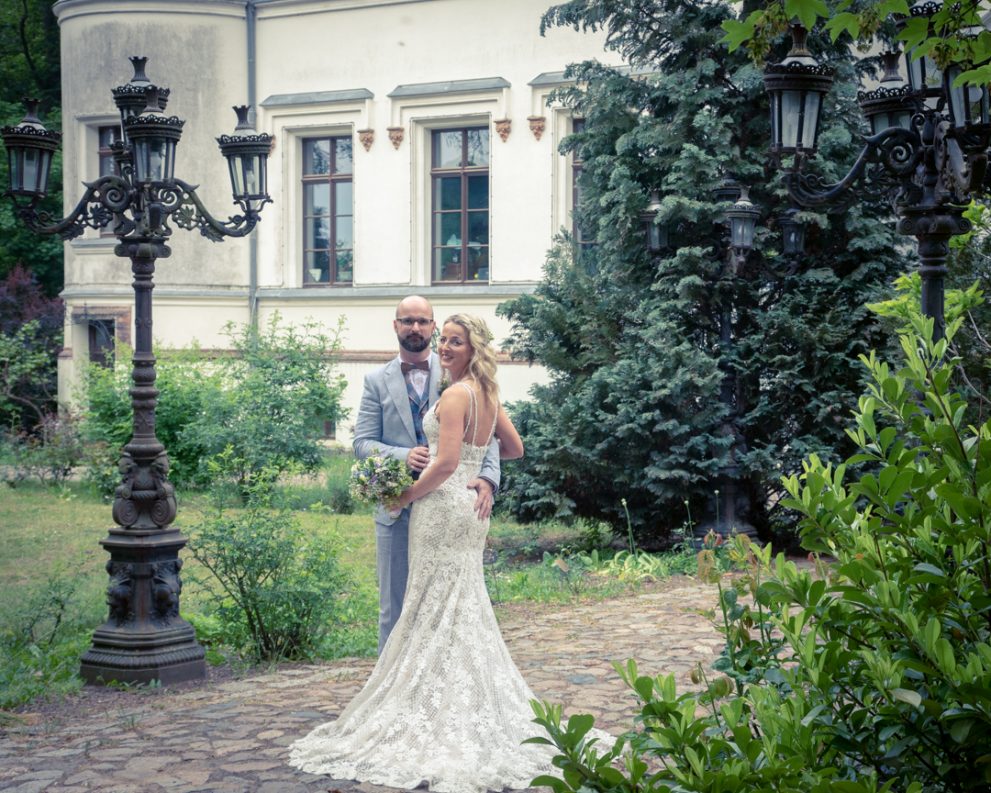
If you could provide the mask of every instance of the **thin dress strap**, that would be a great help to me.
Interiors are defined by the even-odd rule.
[[[468,421],[463,434],[463,440],[466,440],[469,430],[472,430],[471,441],[474,437],[474,429],[477,425],[478,411],[474,390],[466,383],[459,381],[456,384],[464,387],[468,392],[470,401],[469,408]]]

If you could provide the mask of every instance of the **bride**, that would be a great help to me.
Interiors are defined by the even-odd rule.
[[[502,638],[485,587],[481,558],[489,521],[480,521],[474,511],[474,494],[466,485],[477,475],[493,433],[498,440],[502,459],[514,459],[524,454],[521,438],[498,400],[492,337],[483,319],[457,313],[444,321],[437,352],[451,383],[422,424],[430,443],[431,463],[394,506],[403,507],[411,503],[409,576],[402,614],[390,636],[367,683],[336,720],[320,726],[291,746],[290,764],[306,772],[411,790],[425,783],[437,793],[480,793],[484,790],[525,789],[534,776],[552,772],[550,748],[521,742],[536,733],[529,701],[535,698],[512,660]]]

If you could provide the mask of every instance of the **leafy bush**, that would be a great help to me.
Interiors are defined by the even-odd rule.
[[[246,652],[254,661],[311,658],[337,617],[350,582],[330,543],[305,533],[289,510],[277,503],[275,483],[281,471],[273,468],[254,470],[241,484],[245,500],[244,508],[229,509],[226,497],[231,491],[226,485],[239,480],[247,466],[229,449],[209,462],[209,468],[213,481],[213,514],[191,529],[189,550],[209,573],[198,581],[216,596],[218,603],[214,615],[223,626],[224,643]]]
[[[0,622],[0,709],[12,708],[38,697],[77,690],[84,683],[78,674],[80,656],[88,646],[93,625],[98,623],[101,603],[96,599],[88,603],[79,590],[79,576],[59,566],[51,572],[47,579],[25,594],[5,601]]]
[[[64,306],[60,299],[46,297],[34,278],[22,266],[14,266],[0,282],[0,426],[14,432],[29,431],[48,414],[56,411],[58,353],[62,346]],[[0,240],[0,274],[4,269],[2,259],[4,243]],[[61,260],[61,243],[57,254]],[[4,233],[9,234],[11,229],[5,228]]]
[[[170,463],[169,479],[181,486],[204,485],[207,475],[200,463],[211,451],[197,434],[188,430],[207,409],[222,398],[222,373],[195,347],[183,350],[156,351],[156,388],[160,391],[156,412],[156,435],[168,451]],[[83,432],[91,447],[86,456],[86,478],[106,496],[112,495],[120,480],[117,464],[122,448],[132,437],[131,376],[131,350],[119,343],[115,366],[107,367],[90,364],[85,373],[86,406],[84,411]]]
[[[298,328],[284,324],[276,312],[264,328],[227,326],[227,334],[235,354],[217,361],[223,374],[224,387],[218,398],[206,404],[183,433],[185,438],[194,438],[213,456],[230,446],[234,450],[232,460],[243,466],[237,474],[238,483],[247,484],[253,471],[270,470],[287,471],[294,467],[313,472],[323,463],[324,449],[321,443],[324,421],[342,421],[348,413],[340,402],[346,383],[342,375],[333,373],[333,357],[340,347],[341,319],[332,335],[325,334],[318,323],[306,322]]]
[[[23,432],[6,436],[4,444],[8,462],[2,479],[13,486],[27,478],[34,477],[44,484],[59,486],[63,485],[75,466],[80,462],[84,454],[83,444],[78,429],[78,420],[69,413],[62,415],[46,414],[32,433]]]
[[[809,570],[736,538],[732,552],[750,571],[738,583],[753,599],[746,603],[731,586],[720,597],[726,646],[714,680],[698,672],[703,694],[676,694],[673,678],[642,676],[632,661],[619,672],[641,701],[640,731],[625,736],[631,750],[623,772],[611,766],[621,748],[602,753],[586,736],[591,717],[575,717],[563,724],[559,709],[537,704],[538,720],[559,750],[560,779],[538,780],[558,791],[597,790],[690,791],[749,790],[873,792],[878,791],[977,791],[991,787],[991,502],[991,423],[966,424],[966,401],[954,388],[954,360],[947,358],[948,341],[930,342],[932,323],[915,318],[912,333],[901,336],[905,365],[896,371],[872,354],[862,358],[871,378],[868,393],[860,399],[849,434],[860,450],[843,464],[832,465],[810,455],[801,474],[785,478],[787,506],[799,513],[802,540],[807,549],[835,557],[835,562]],[[947,324],[950,340],[960,326],[959,318]],[[661,761],[648,772],[647,760]]]
[[[160,353],[156,386],[160,392],[156,414],[156,434],[169,453],[171,481],[184,486],[205,486],[210,478],[204,462],[230,446],[242,467],[236,478],[242,485],[254,470],[274,468],[284,472],[295,466],[311,472],[320,466],[324,453],[321,443],[324,421],[341,421],[347,414],[341,403],[345,380],[333,372],[333,354],[339,347],[340,326],[329,337],[313,322],[297,328],[285,325],[276,313],[264,329],[226,327],[234,354],[208,361],[197,348]],[[90,479],[105,488],[116,483],[109,473],[115,465],[120,449],[131,438],[130,355],[120,354],[113,369],[92,366],[88,369],[86,428],[87,439],[105,444],[106,456],[96,456],[89,461]]]

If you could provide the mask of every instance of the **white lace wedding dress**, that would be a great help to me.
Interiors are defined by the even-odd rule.
[[[463,442],[457,470],[436,490],[413,504],[410,522],[410,569],[403,610],[367,683],[336,720],[322,725],[292,745],[290,764],[306,772],[411,790],[426,782],[437,793],[480,793],[485,790],[525,789],[534,776],[551,772],[552,747],[521,743],[524,739],[543,732],[534,722],[529,700],[536,698],[517,669],[500,634],[484,582],[482,556],[489,520],[479,521],[474,511],[475,492],[466,486],[478,474],[487,447]],[[432,410],[423,420],[432,456],[436,456],[439,424]]]

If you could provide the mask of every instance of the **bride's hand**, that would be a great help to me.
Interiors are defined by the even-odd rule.
[[[412,503],[413,499],[409,495],[410,490],[408,487],[405,491],[393,500],[390,501],[385,504],[386,508],[391,512],[397,514]]]

